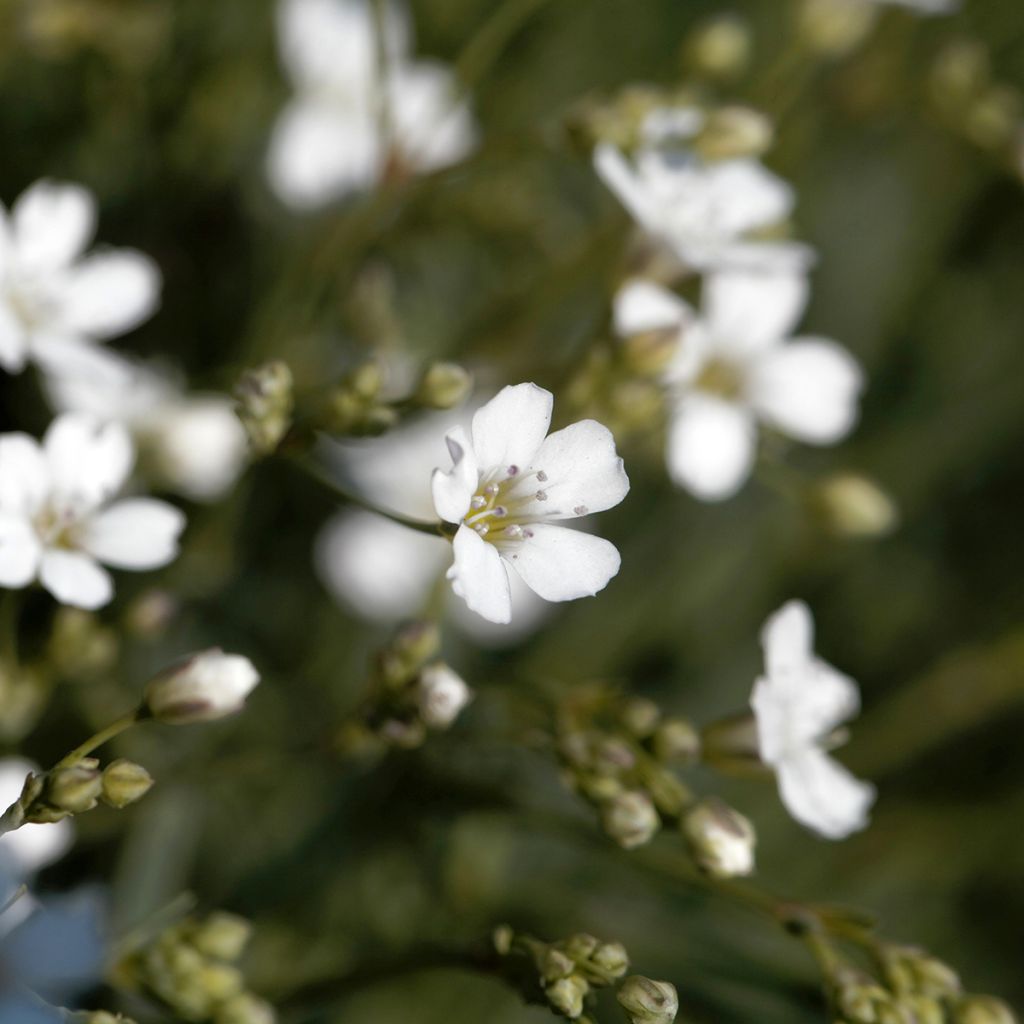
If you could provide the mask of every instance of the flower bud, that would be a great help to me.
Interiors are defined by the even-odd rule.
[[[622,708],[621,715],[624,726],[631,734],[639,739],[644,739],[650,736],[657,726],[661,716],[660,710],[654,702],[645,698],[635,697],[626,701]]]
[[[69,814],[76,814],[93,809],[97,805],[103,786],[101,773],[97,770],[95,759],[84,759],[77,764],[62,768],[56,769],[49,774],[46,785],[45,800],[52,807]]]
[[[954,1007],[953,1016],[954,1024],[1016,1024],[1016,1018],[1009,1006],[1001,1000],[990,996],[968,996],[958,1001]]]
[[[630,964],[629,956],[624,946],[620,943],[604,943],[597,948],[590,957],[590,964],[609,980],[614,980],[625,974]]]
[[[896,525],[898,514],[895,503],[880,487],[867,477],[850,473],[833,475],[817,486],[812,498],[827,527],[839,535],[858,538],[882,536],[890,532]]]
[[[585,979],[576,974],[560,979],[546,989],[546,995],[553,1008],[564,1016],[573,1019],[578,1018],[583,1012],[583,999],[589,991],[589,985]]]
[[[275,1024],[276,1016],[274,1009],[270,1004],[249,993],[244,992],[232,997],[218,1007],[214,1017],[214,1024]]]
[[[259,681],[259,675],[250,661],[242,655],[225,654],[217,647],[191,656],[155,677],[148,685],[145,696],[146,708],[155,719],[168,724],[188,724],[217,719],[241,710],[247,696]]]
[[[695,72],[717,79],[728,79],[740,74],[748,64],[752,46],[751,30],[745,20],[734,14],[722,14],[708,19],[699,25],[686,41],[684,55]]]
[[[269,455],[275,451],[291,427],[294,403],[293,390],[294,383],[290,368],[283,361],[275,360],[250,369],[243,373],[236,386],[235,395],[239,403],[238,414],[245,429],[254,452],[259,455]]]
[[[147,793],[154,784],[154,780],[145,768],[125,759],[117,759],[109,764],[103,772],[101,800],[109,806],[120,809],[140,799]]]
[[[232,962],[239,959],[251,936],[252,927],[248,921],[236,915],[224,912],[214,912],[197,926],[191,937],[192,945],[206,956],[226,962]]]
[[[691,853],[697,865],[714,877],[723,878],[748,875],[754,870],[754,855],[755,835],[753,827],[749,820],[720,800],[712,797],[697,804],[682,819],[683,832],[689,844]]]
[[[654,753],[659,760],[686,764],[696,761],[700,754],[701,741],[699,733],[689,721],[679,718],[672,718],[664,720],[656,731],[653,738]]]
[[[678,1010],[678,997],[676,988],[671,983],[653,980],[642,976],[635,975],[627,978],[622,984],[617,994],[617,998],[629,1018],[631,1024],[673,1024]]]
[[[540,957],[539,969],[545,981],[552,982],[565,978],[572,974],[576,966],[574,960],[566,953],[554,947],[548,947]]]
[[[713,161],[762,155],[771,146],[774,130],[771,122],[764,114],[747,107],[736,105],[723,107],[710,113],[694,144],[705,158]]]
[[[641,791],[627,791],[618,795],[604,805],[602,812],[602,824],[606,833],[624,848],[631,849],[647,843],[660,828],[660,821],[656,808],[648,795]]]
[[[492,934],[492,942],[497,953],[502,956],[506,956],[511,952],[512,946],[515,936],[514,930],[507,924],[496,926]]]
[[[900,999],[911,1015],[914,1024],[945,1024],[946,1018],[942,1004],[936,999],[921,995],[912,995]]]
[[[812,50],[824,56],[839,57],[855,48],[866,36],[873,26],[878,12],[872,3],[851,3],[847,0],[804,0],[800,11],[799,32],[802,42]]]
[[[472,692],[464,680],[443,662],[439,662],[422,669],[416,690],[416,698],[421,718],[428,727],[436,729],[446,729],[455,721],[461,711],[472,700]]]
[[[460,365],[449,362],[436,362],[429,366],[420,380],[415,396],[415,401],[423,407],[440,410],[453,408],[465,400],[472,387],[472,377],[468,371]]]
[[[565,942],[565,952],[577,962],[587,961],[601,945],[599,939],[587,933],[576,933]]]
[[[242,974],[236,967],[215,961],[210,961],[203,966],[198,975],[199,982],[209,999],[214,1003],[219,1003],[233,996],[240,994],[244,989],[244,980]]]

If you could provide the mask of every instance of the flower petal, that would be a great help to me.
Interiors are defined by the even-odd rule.
[[[180,510],[165,502],[150,498],[136,498],[118,502],[84,522],[76,535],[81,548],[100,561],[116,568],[139,570],[159,568],[173,560],[178,555],[178,539],[186,524],[186,518]]]
[[[827,838],[840,839],[868,825],[868,812],[876,797],[876,790],[872,785],[857,779],[844,767],[819,748],[807,748],[778,766],[777,773],[781,798],[790,814],[799,822]]]
[[[369,188],[376,180],[381,162],[380,142],[370,106],[359,106],[351,110],[320,99],[300,99],[292,102],[281,114],[274,128],[267,157],[267,173],[271,187],[282,201],[296,210],[310,210],[351,193]]]
[[[19,373],[25,366],[28,350],[27,334],[20,319],[0,296],[0,367],[10,373]]]
[[[435,468],[431,478],[432,497],[436,513],[447,522],[459,523],[470,509],[470,505],[479,483],[479,472],[476,460],[465,431],[462,427],[456,427],[444,438],[452,461],[452,469],[447,472]]]
[[[484,540],[470,527],[463,525],[458,529],[453,542],[454,562],[447,574],[457,595],[463,598],[470,609],[489,621],[497,623],[508,623],[511,618],[510,584],[507,571],[497,548]]]
[[[63,269],[84,250],[95,230],[96,210],[94,196],[86,189],[77,185],[41,180],[29,187],[15,202],[11,213],[12,239],[19,269],[35,272]]]
[[[113,337],[130,331],[152,315],[159,302],[161,275],[156,263],[141,252],[125,249],[90,254],[69,271],[61,318],[64,326],[74,332],[80,332],[95,338]]]
[[[475,128],[468,106],[457,98],[454,77],[450,69],[435,61],[419,61],[413,64],[402,63],[393,68],[388,83],[389,110],[397,142],[405,159],[420,171],[429,171],[456,163],[469,153],[475,142]]]
[[[520,469],[530,463],[548,432],[552,413],[553,397],[550,392],[532,383],[523,383],[504,388],[474,414],[472,422],[472,438],[478,466],[483,480],[492,472],[504,476],[510,467],[515,466]]]
[[[789,344],[765,352],[750,369],[748,384],[750,401],[761,417],[777,429],[798,440],[816,444],[833,444],[849,433],[857,420],[859,395],[863,385],[863,376],[860,366],[846,350],[834,342],[816,339],[799,339]]]
[[[0,435],[0,511],[20,516],[29,517],[39,509],[50,492],[50,475],[46,459],[38,442],[27,434],[16,432]]]
[[[618,334],[624,337],[646,332],[679,329],[692,320],[694,313],[691,307],[674,293],[650,281],[633,279],[621,287],[615,296],[613,316],[615,329]]]
[[[726,499],[735,494],[747,479],[754,459],[756,435],[752,417],[745,409],[709,396],[691,394],[682,399],[674,412],[667,439],[667,461],[669,474],[675,483],[703,500],[714,501]]]
[[[0,586],[11,588],[20,588],[26,586],[34,580],[37,574],[42,552],[38,537],[28,521],[22,518],[4,513],[0,513]]]
[[[134,447],[126,429],[119,423],[103,423],[92,417],[82,414],[64,414],[54,421],[45,435],[43,446],[49,466],[54,493],[61,497],[93,508],[116,493],[127,479],[134,460]]]
[[[795,674],[804,670],[813,658],[813,620],[809,607],[802,601],[792,599],[767,619],[761,631],[761,641],[767,673],[771,678]]]
[[[778,224],[788,218],[795,204],[794,188],[753,159],[733,159],[710,164],[703,169],[704,200],[707,205],[709,218],[713,219],[717,233],[722,237],[735,238],[753,230]]]
[[[574,518],[608,509],[620,503],[629,491],[629,481],[621,458],[617,455],[614,438],[607,428],[593,420],[583,420],[553,433],[544,440],[523,476],[522,486],[534,492],[533,498],[517,504],[517,514],[552,519]],[[534,473],[543,473],[545,478],[542,482]]]
[[[636,221],[648,231],[656,230],[659,218],[658,204],[630,162],[618,148],[608,143],[599,143],[593,151],[593,165],[597,174]]]
[[[731,270],[712,274],[704,281],[703,312],[710,329],[724,350],[740,356],[765,348],[790,336],[803,314],[808,298],[807,276],[797,268],[767,272]]]
[[[50,549],[43,553],[40,568],[40,579],[44,587],[61,603],[89,610],[94,610],[108,603],[113,595],[113,585],[110,575],[89,556],[82,553],[65,550]]]
[[[592,596],[602,590],[619,571],[621,560],[618,550],[608,541],[581,531],[539,522],[529,528],[531,535],[526,539],[502,545],[504,557],[533,591],[546,600],[557,602]]]

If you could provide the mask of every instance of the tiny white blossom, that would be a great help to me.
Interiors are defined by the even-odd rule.
[[[416,695],[421,717],[428,727],[438,729],[446,729],[455,721],[462,710],[472,699],[472,691],[462,678],[443,662],[427,666],[421,673],[417,688]]]
[[[840,725],[859,713],[859,691],[853,681],[816,656],[813,649],[813,621],[808,607],[800,601],[790,601],[768,619],[761,633],[766,673],[756,681],[750,703],[755,715],[761,760],[776,771],[782,801],[796,820],[828,838],[839,839],[867,826],[868,812],[875,799],[875,787],[856,778],[828,754],[831,738]]]
[[[227,654],[216,647],[193,655],[156,676],[146,687],[146,707],[155,719],[170,724],[188,724],[221,718],[241,710],[247,697],[260,680],[259,674],[249,659],[241,655]]]
[[[624,498],[630,486],[609,429],[592,420],[580,421],[549,435],[553,394],[531,383],[508,386],[474,414],[470,434],[459,426],[445,437],[453,465],[450,471],[435,470],[431,482],[436,513],[446,522],[459,525],[453,541],[454,563],[448,574],[456,593],[478,614],[492,622],[507,623],[511,620],[510,566],[536,594],[548,601],[566,601],[596,594],[618,573],[620,553],[610,542],[554,523],[613,508]]]
[[[66,414],[54,420],[41,443],[23,433],[0,434],[0,587],[23,588],[36,579],[60,602],[92,610],[109,602],[114,592],[111,577],[99,563],[116,568],[138,571],[163,567],[175,558],[186,517],[166,502],[144,497],[111,501],[127,481],[135,456],[130,436],[119,423],[103,423],[89,416]]]
[[[148,318],[158,305],[161,278],[155,263],[142,253],[127,249],[97,250],[83,256],[95,230],[96,208],[94,196],[82,186],[44,181],[36,182],[17,199],[9,214],[0,205],[0,368],[19,373],[30,359],[54,366],[77,346],[104,341],[129,331]]]
[[[371,0],[282,0],[278,8],[278,35],[282,60],[296,94],[281,114],[272,135],[268,157],[268,177],[277,196],[296,209],[313,208],[352,192],[370,188],[391,166],[418,171],[429,171],[460,161],[473,147],[475,132],[469,108],[457,98],[454,77],[449,69],[437,61],[409,59],[410,31],[404,11],[395,4],[387,4],[383,47],[387,54],[382,68]]]
[[[140,363],[104,350],[87,349],[51,368],[44,381],[53,406],[59,411],[83,413],[124,423],[130,430],[140,450],[144,466],[161,483],[195,501],[212,501],[222,496],[234,485],[246,462],[248,450],[245,432],[235,411],[235,401],[226,395],[212,393],[188,394],[172,372]]]
[[[668,108],[652,112],[645,123],[643,141],[630,158],[611,143],[599,143],[593,154],[595,170],[642,229],[664,242],[686,266],[698,270],[727,266],[806,265],[812,255],[806,247],[793,242],[756,240],[755,233],[781,224],[789,218],[795,204],[793,188],[753,158],[744,157],[707,161],[691,145],[705,118],[695,109],[672,110]]]
[[[850,432],[856,421],[863,374],[853,356],[833,341],[815,337],[789,337],[807,305],[807,280],[800,271],[733,271],[714,273],[705,280],[700,316],[670,291],[647,281],[629,282],[616,297],[616,330],[625,335],[655,330],[676,331],[679,337],[678,352],[664,376],[671,404],[666,463],[674,482],[704,500],[722,500],[735,494],[747,479],[755,459],[758,421],[798,441],[820,445],[834,444]]]

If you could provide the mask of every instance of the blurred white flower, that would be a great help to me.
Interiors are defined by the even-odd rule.
[[[86,349],[49,370],[44,383],[52,403],[58,411],[83,413],[124,423],[133,435],[146,467],[160,483],[196,501],[215,501],[232,487],[246,463],[248,448],[245,432],[236,414],[234,400],[220,394],[187,394],[173,373],[133,361],[106,350]]]
[[[160,273],[154,262],[142,253],[127,249],[98,250],[82,256],[95,230],[96,208],[94,196],[82,186],[40,180],[17,198],[9,214],[0,205],[0,366],[13,374],[22,370],[29,358],[51,365],[59,362],[71,349],[84,343],[101,342],[131,330],[152,315],[159,301]]]
[[[807,280],[799,271],[723,271],[705,278],[700,316],[670,291],[644,280],[627,283],[616,297],[615,326],[623,336],[653,330],[678,331],[680,346],[665,376],[671,408],[667,450],[668,471],[675,482],[703,500],[722,500],[735,494],[747,479],[755,458],[758,421],[794,439],[819,446],[835,443],[849,433],[856,421],[863,374],[853,357],[835,342],[815,337],[789,338],[807,303]]]
[[[450,549],[445,540],[408,529],[374,513],[360,510],[345,510],[332,517],[320,532],[314,551],[315,567],[332,596],[352,613],[375,622],[395,623],[422,613],[450,561]],[[451,412],[426,415],[381,437],[335,445],[330,456],[340,472],[349,478],[358,492],[379,507],[425,521],[435,518],[429,478],[445,435],[452,425]],[[516,642],[535,630],[550,612],[550,606],[535,595],[517,576],[510,580],[517,613],[512,626],[497,626],[469,611],[463,602],[453,598],[449,603],[455,626],[483,646],[503,646]]]
[[[837,728],[859,712],[859,691],[853,681],[816,656],[813,649],[813,621],[808,607],[800,601],[790,601],[768,619],[761,636],[765,659],[765,674],[756,681],[750,703],[755,715],[761,760],[775,769],[783,803],[796,820],[827,838],[840,839],[868,825],[868,812],[876,797],[874,786],[857,779],[827,753]]]
[[[654,110],[645,123],[643,140],[631,158],[611,143],[599,143],[593,154],[595,170],[643,230],[664,242],[686,266],[700,271],[722,266],[805,266],[811,258],[810,249],[795,242],[759,240],[751,237],[757,232],[780,225],[790,217],[796,200],[792,188],[751,156],[707,161],[691,145],[705,120],[698,109]]]
[[[185,525],[184,515],[170,504],[149,498],[131,498],[109,503],[127,481],[135,457],[131,439],[120,423],[103,424],[91,417],[67,413],[53,421],[42,443],[23,433],[0,434],[0,586],[20,589],[37,578],[59,602],[92,610],[109,602],[114,592],[111,577],[99,563],[122,569],[143,570],[161,567],[177,557],[178,538]]]
[[[469,152],[475,141],[475,128],[467,105],[458,99],[453,73],[439,62],[409,59],[410,30],[405,12],[393,3],[386,7],[384,40],[378,44],[371,0],[282,0],[278,8],[278,35],[282,60],[296,94],[281,114],[271,137],[267,166],[271,186],[282,201],[297,209],[313,208],[354,191],[370,188],[390,167],[425,172],[455,163]],[[378,55],[384,50],[383,67]]]
[[[436,512],[444,521],[459,525],[453,541],[454,563],[448,574],[454,590],[474,612],[495,623],[509,623],[512,610],[508,568],[512,567],[533,591],[547,601],[566,601],[597,594],[619,570],[620,557],[616,547],[606,540],[553,524],[557,520],[573,519],[616,506],[627,494],[630,485],[609,430],[593,420],[580,421],[548,436],[553,402],[553,394],[531,383],[506,387],[473,415],[470,436],[459,426],[445,437],[453,465],[450,471],[435,470],[431,485]]]
[[[416,693],[419,710],[423,721],[428,727],[436,729],[446,729],[455,721],[462,710],[472,699],[472,692],[464,680],[445,664],[439,663],[428,666],[421,672]]]
[[[167,724],[187,724],[218,719],[240,711],[250,693],[260,681],[259,674],[249,659],[241,655],[227,654],[216,647],[190,656],[160,673],[148,683],[145,699],[146,706],[153,717]]]

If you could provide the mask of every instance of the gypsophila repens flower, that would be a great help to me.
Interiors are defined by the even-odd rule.
[[[188,724],[221,718],[241,710],[247,697],[260,680],[259,674],[248,658],[240,655],[226,654],[217,647],[191,656],[156,676],[147,686],[145,701],[149,713],[158,720],[170,724]]]
[[[69,414],[56,418],[41,443],[23,433],[0,434],[0,586],[21,589],[37,579],[59,602],[92,610],[107,604],[113,596],[113,580],[100,563],[116,568],[137,571],[160,568],[175,559],[186,518],[176,507],[145,496],[111,501],[126,483],[134,461],[134,447],[124,427],[116,423],[103,423],[89,416]]]
[[[609,430],[593,420],[583,420],[548,436],[553,402],[551,393],[529,382],[505,388],[474,415],[470,433],[457,427],[446,438],[453,465],[449,471],[435,470],[432,481],[435,510],[445,522],[458,525],[453,541],[454,563],[448,574],[455,591],[471,609],[492,622],[508,623],[512,615],[508,569],[513,569],[537,595],[549,601],[566,601],[596,594],[618,573],[620,553],[610,542],[554,523],[612,508],[624,499],[630,485]]]

